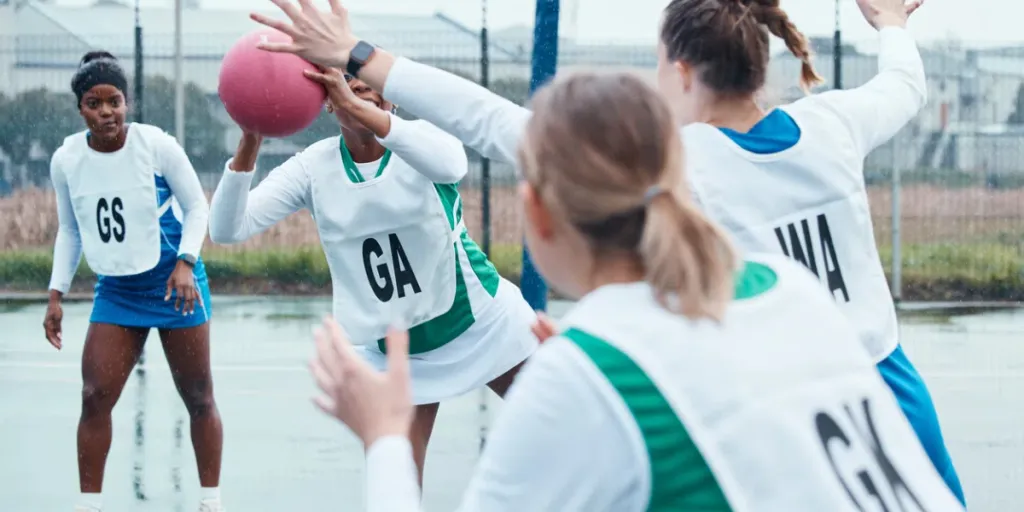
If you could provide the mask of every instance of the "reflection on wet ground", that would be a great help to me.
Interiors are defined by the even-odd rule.
[[[311,353],[310,326],[331,307],[322,299],[216,298],[212,336],[216,394],[225,429],[225,450],[221,485],[225,503],[233,511],[343,511],[363,509],[362,448],[347,431],[318,412],[309,401],[314,389],[304,366]],[[962,477],[972,512],[1003,512],[1016,509],[1024,500],[1024,349],[1024,312],[1010,310],[959,315],[914,313],[900,321],[905,348],[932,388],[950,447]],[[81,383],[79,364],[90,303],[65,305],[65,349],[58,353],[44,341],[41,328],[44,306],[26,301],[0,303],[0,487],[0,510],[7,512],[70,511],[77,493],[75,442]],[[177,396],[159,343],[149,343],[114,412],[114,439],[106,471],[104,499],[108,511],[194,512],[198,499],[198,480],[188,432],[188,415]],[[428,457],[424,506],[438,512],[453,510],[470,476],[480,443],[481,426],[500,409],[500,401],[489,396],[486,416],[479,406],[484,393],[474,393],[443,404]],[[553,313],[564,311],[566,304],[553,304]]]

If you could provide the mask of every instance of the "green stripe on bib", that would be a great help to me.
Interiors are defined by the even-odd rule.
[[[647,512],[672,512],[688,510],[706,512],[729,512],[731,508],[712,471],[681,421],[666,399],[644,371],[628,355],[605,341],[575,328],[561,334],[577,345],[593,362],[620,395],[640,429],[647,451],[650,464],[651,488]]]

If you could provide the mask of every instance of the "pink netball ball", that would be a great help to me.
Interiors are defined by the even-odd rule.
[[[301,131],[313,123],[321,111],[326,98],[326,91],[321,85],[303,76],[303,70],[317,71],[316,66],[293,54],[267,52],[256,47],[260,41],[279,42],[291,42],[290,37],[279,31],[267,28],[256,31],[243,37],[234,44],[223,57],[219,75],[218,94],[229,116],[245,130],[269,137],[285,137]]]

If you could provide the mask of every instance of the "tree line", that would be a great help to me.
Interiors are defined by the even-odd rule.
[[[74,95],[70,92],[37,88],[10,95],[0,94],[0,149],[5,159],[0,156],[0,197],[12,189],[31,186],[45,186],[48,182],[50,157],[67,136],[85,129]],[[185,148],[195,168],[200,171],[219,170],[235,141],[225,141],[225,134],[228,127],[221,114],[223,108],[214,94],[207,93],[194,83],[185,84]],[[165,76],[149,76],[143,84],[143,121],[174,134],[174,82]],[[339,133],[338,125],[333,116],[323,112],[309,128],[286,139],[302,147]],[[493,91],[519,104],[525,104],[530,84],[523,79],[501,79],[490,84]],[[129,90],[129,121],[135,119]],[[405,118],[412,117],[404,112],[398,112]]]

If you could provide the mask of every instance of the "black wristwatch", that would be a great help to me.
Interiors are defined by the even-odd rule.
[[[181,254],[178,256],[178,260],[182,261],[188,264],[193,267],[197,264],[197,259],[195,256],[188,254]]]
[[[350,52],[349,59],[346,68],[346,73],[354,77],[358,77],[358,73],[365,64],[372,56],[376,50],[375,46],[361,39]]]

